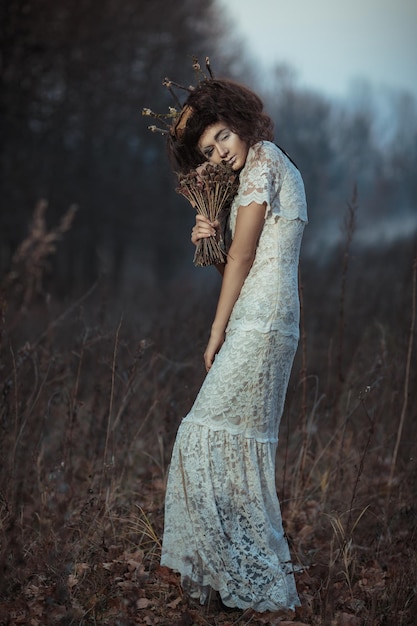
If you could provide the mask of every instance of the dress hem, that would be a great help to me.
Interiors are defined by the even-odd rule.
[[[187,572],[185,575],[170,559],[168,555],[163,555],[160,561],[160,565],[166,567],[179,574],[181,578],[181,585],[185,592],[193,599],[199,601],[201,605],[206,604],[209,594],[211,590],[218,592],[223,603],[231,608],[237,608],[243,610],[252,609],[261,613],[271,611],[271,612],[283,610],[289,611],[293,611],[301,605],[300,601],[297,595],[293,602],[288,605],[279,602],[274,603],[269,600],[261,600],[258,602],[245,602],[237,600],[231,600],[228,593],[224,588],[220,588],[212,579],[203,581],[207,584],[202,585],[192,579]]]

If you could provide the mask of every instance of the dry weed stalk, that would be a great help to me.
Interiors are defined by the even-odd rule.
[[[412,295],[411,318],[407,354],[404,380],[403,397],[403,401],[397,433],[396,441],[391,462],[387,499],[389,499],[399,448],[408,406],[409,391],[409,387],[411,371],[411,364],[415,330],[416,314],[416,295],[417,273],[417,256],[413,260],[412,283]]]
[[[68,408],[69,420],[65,435],[65,440],[63,452],[63,460],[64,466],[71,467],[72,465],[72,450],[74,426],[77,415],[77,408],[79,388],[80,387],[81,373],[89,331],[87,329],[83,336],[80,350],[78,355],[78,364],[74,384],[73,384],[71,393],[68,398]]]
[[[78,206],[72,205],[64,215],[57,227],[48,232],[45,216],[48,205],[47,200],[40,200],[35,207],[28,235],[17,249],[12,258],[12,266],[1,286],[1,290],[6,293],[13,289],[20,294],[21,302],[21,308],[25,310],[35,294],[41,292],[43,275],[49,269],[48,258],[56,252],[56,244],[71,227]]]
[[[339,382],[343,383],[344,379],[343,368],[343,358],[345,334],[345,329],[346,325],[345,320],[346,288],[350,257],[350,251],[352,244],[356,223],[356,215],[358,208],[358,196],[356,184],[355,183],[352,193],[352,197],[348,205],[345,225],[346,231],[346,239],[343,253],[342,272],[342,280],[340,288],[339,307],[339,347],[337,359],[338,363]]]
[[[139,364],[145,353],[152,345],[152,342],[142,339],[139,344],[133,358],[133,362],[131,366],[128,370],[128,378],[125,384],[126,389],[119,403],[119,407],[111,426],[112,433],[116,430],[124,413],[137,390],[138,380],[138,375],[140,372]],[[146,424],[152,412],[158,403],[158,399],[155,399],[147,413],[140,423],[133,440],[136,440]],[[157,357],[152,359],[149,367],[152,369],[156,365]]]
[[[335,568],[339,560],[341,560],[342,566],[342,573],[347,583],[352,597],[353,597],[353,589],[352,580],[355,573],[356,561],[355,547],[353,541],[353,533],[358,524],[369,508],[368,504],[359,514],[356,518],[352,526],[350,527],[352,512],[351,508],[347,511],[348,515],[348,519],[345,525],[342,520],[343,514],[339,516],[327,514],[329,520],[333,529],[334,535],[330,543],[331,548],[330,552],[329,573],[329,577],[333,577]],[[338,546],[334,551],[334,541],[336,541]]]
[[[109,405],[107,416],[107,420],[106,435],[103,455],[102,476],[102,480],[103,480],[106,467],[108,466],[107,461],[109,442],[111,430],[111,423],[113,408],[115,388],[116,366],[117,354],[119,343],[119,336],[123,320],[122,316],[118,325],[116,332],[114,344],[112,365],[111,374],[111,383]],[[112,453],[112,460],[110,466],[114,466],[114,456]]]
[[[152,547],[150,551],[154,552],[156,550],[160,553],[162,545],[159,537],[149,517],[141,506],[135,505],[139,512],[139,516],[135,518],[133,522],[129,518],[130,528],[134,533],[139,535],[139,540],[138,545],[142,547],[150,545]],[[145,537],[147,541],[143,541]]]
[[[318,379],[310,374],[310,376],[300,380],[298,385],[303,385],[307,383],[308,379],[313,379],[316,383],[315,390],[316,388],[315,396],[310,413],[303,417],[300,429],[301,433],[301,442],[300,449],[293,467],[292,478],[289,490],[290,496],[290,504],[287,517],[289,521],[296,513],[304,496],[305,492],[309,487],[313,469],[306,473],[307,461],[311,447],[312,437],[314,429],[314,421],[317,409],[322,398],[318,398]],[[282,500],[285,504],[286,483],[288,460],[288,438],[285,451],[283,472],[282,495]]]
[[[353,190],[352,197],[347,208],[347,213],[345,221],[345,225],[346,239],[343,253],[342,270],[342,274],[339,303],[339,324],[338,347],[338,353],[337,357],[339,384],[344,382],[343,364],[344,358],[344,345],[346,324],[345,317],[346,288],[350,257],[350,251],[356,224],[356,215],[358,207],[357,200],[357,188],[355,183]]]
[[[301,449],[299,473],[300,475],[301,481],[303,481],[305,472],[305,467],[307,459],[308,445],[307,412],[307,340],[305,320],[304,297],[304,286],[302,281],[300,269],[299,270],[299,288],[300,310],[300,323],[301,355],[302,363],[301,361],[300,379],[302,387],[301,420],[302,444]]]
[[[351,533],[351,516],[356,498],[359,482],[363,473],[365,461],[368,453],[374,432],[375,424],[375,420],[369,413],[365,405],[364,394],[361,394],[359,399],[360,405],[363,409],[369,421],[369,427],[367,439],[361,455],[360,461],[355,480],[352,492],[349,509],[349,513],[346,528],[346,532],[347,534]],[[366,388],[365,394],[369,393],[370,388]]]
[[[339,405],[339,401],[342,394],[345,378],[344,368],[345,352],[346,308],[347,281],[351,254],[351,248],[356,225],[356,216],[358,208],[358,200],[357,187],[355,183],[353,188],[351,200],[348,203],[344,223],[345,242],[343,250],[341,279],[338,308],[338,326],[337,349],[336,362],[337,360],[337,381],[335,385],[336,391],[334,399],[334,404],[335,408]],[[338,474],[343,464],[344,447],[346,428],[349,420],[344,417],[349,409],[349,403],[344,412],[339,409],[335,411],[336,420],[338,424],[340,433],[338,458]],[[329,359],[329,375],[331,371],[330,358]],[[329,356],[332,350],[331,346],[329,346]],[[348,402],[350,397],[350,392],[348,389]],[[357,407],[349,413],[352,415]]]

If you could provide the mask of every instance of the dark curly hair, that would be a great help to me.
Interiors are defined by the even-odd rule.
[[[263,110],[263,103],[257,95],[245,86],[227,79],[210,79],[202,82],[191,92],[186,101],[187,115],[186,123],[181,129],[181,133],[177,129],[168,136],[168,152],[174,168],[178,171],[185,172],[195,168],[204,160],[198,148],[198,142],[206,128],[218,122],[225,122],[231,130],[250,146],[262,140],[273,141],[273,123],[271,119]]]

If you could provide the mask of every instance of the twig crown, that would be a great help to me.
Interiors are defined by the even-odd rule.
[[[169,133],[173,136],[180,137],[183,132],[187,122],[193,111],[190,106],[182,104],[173,88],[185,91],[189,93],[193,91],[195,87],[191,85],[187,87],[173,81],[166,76],[161,84],[168,89],[173,99],[175,106],[170,106],[167,113],[157,113],[146,107],[142,108],[142,115],[152,117],[164,126],[163,128],[154,124],[148,126],[148,130],[155,133],[159,133],[165,136]],[[214,80],[214,75],[211,68],[209,57],[205,57],[205,65],[208,75],[203,70],[197,58],[194,55],[192,67],[195,73],[197,85],[204,80]]]

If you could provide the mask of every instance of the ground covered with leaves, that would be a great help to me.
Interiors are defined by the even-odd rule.
[[[382,485],[387,479],[381,468],[374,486],[375,491],[366,511],[357,509],[349,532],[346,517],[327,512],[329,507],[317,500],[305,500],[287,524],[294,559],[305,567],[296,577],[302,606],[294,613],[256,613],[250,610],[226,612],[213,601],[207,607],[192,603],[182,592],[177,575],[158,563],[162,522],[163,483],[155,466],[155,475],[145,475],[137,484],[137,493],[118,495],[108,487],[101,494],[85,484],[83,499],[69,494],[73,486],[66,483],[64,475],[49,477],[42,509],[29,502],[21,507],[19,519],[12,519],[12,511],[3,512],[3,531],[9,540],[3,562],[2,601],[0,605],[0,623],[40,626],[45,624],[172,625],[192,626],[246,624],[334,624],[340,626],[353,626],[361,624],[413,624],[417,611],[415,588],[417,564],[415,550],[415,510],[403,485],[401,497],[392,497],[390,508],[395,512],[390,520],[377,519],[377,511],[383,510],[385,493]]]
[[[43,271],[41,250],[33,263],[34,242],[16,257],[13,269],[2,281],[1,309],[0,424],[1,429],[0,520],[0,625],[5,626],[133,625],[224,626],[238,625],[412,626],[417,623],[417,588],[416,427],[417,405],[415,248],[407,240],[390,249],[353,254],[349,246],[328,259],[324,267],[302,266],[302,337],[290,383],[277,458],[277,487],[292,557],[299,570],[296,576],[301,605],[295,612],[262,614],[251,611],[225,611],[214,597],[206,607],[193,603],[183,593],[176,574],[159,566],[166,475],[176,430],[203,380],[202,357],[216,293],[199,293],[194,285],[178,285],[157,294],[139,289],[140,299],[124,305],[123,313],[112,304],[107,288],[100,283],[67,304],[41,295],[38,275]]]

